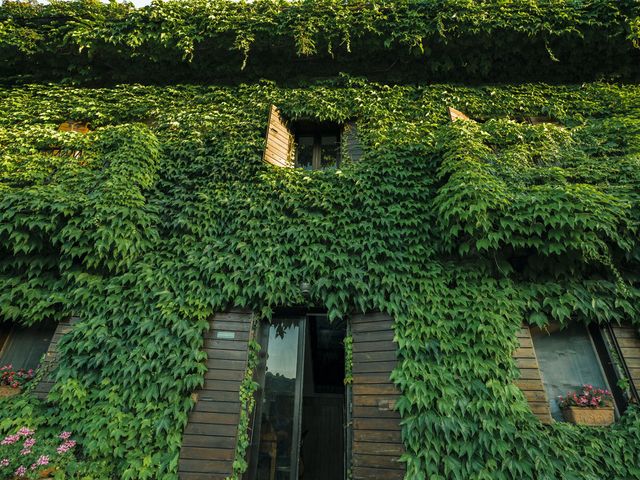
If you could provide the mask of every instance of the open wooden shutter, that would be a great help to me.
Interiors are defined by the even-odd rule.
[[[628,370],[630,376],[630,380],[635,388],[635,392],[640,392],[640,336],[637,328],[629,324],[611,326],[623,360]]]
[[[85,134],[90,131],[87,124],[83,122],[70,121],[66,121],[61,124],[58,128],[59,131],[64,132],[76,132]],[[62,151],[58,148],[54,148],[51,153],[56,156],[61,155]],[[79,151],[75,151],[70,155],[76,158],[80,158],[83,152]]]
[[[463,121],[472,120],[467,115],[460,111],[451,107],[448,107],[448,113],[449,117],[452,122],[459,121]]]
[[[59,126],[58,130],[64,132],[71,132],[88,133],[89,131],[88,125],[84,122],[66,121]]]
[[[263,158],[265,162],[281,167],[294,167],[293,148],[294,139],[291,132],[275,106],[271,106],[269,116],[265,149]]]
[[[197,400],[193,410],[189,414],[179,458],[178,474],[181,480],[222,480],[232,475],[236,448],[241,404],[240,405],[239,391],[247,366],[249,339],[251,335],[252,315],[251,311],[232,311],[222,314],[217,314],[210,320],[211,328],[205,335],[204,347],[208,357],[207,363],[208,369],[203,387],[194,394]]]
[[[543,423],[548,424],[552,422],[552,418],[546,393],[542,380],[537,359],[532,340],[530,331],[528,325],[523,325],[517,334],[519,344],[519,348],[514,351],[513,355],[520,370],[520,377],[517,381],[516,384],[523,392],[527,400],[534,415]]]
[[[355,122],[348,122],[343,125],[342,133],[343,151],[349,161],[358,162],[362,154],[362,150],[360,142],[359,142],[357,126]]]
[[[68,319],[60,322],[57,326],[48,348],[43,364],[41,366],[46,372],[34,390],[34,394],[41,399],[45,399],[54,383],[54,377],[53,372],[57,366],[58,354],[58,344],[61,338],[72,329],[72,326],[80,319],[77,317],[71,317]]]
[[[357,480],[403,480],[406,470],[404,464],[399,462],[399,457],[405,452],[401,437],[400,416],[395,409],[395,403],[401,393],[390,379],[390,375],[397,362],[397,347],[394,341],[393,319],[389,315],[378,313],[353,316],[351,320],[353,343],[353,380],[351,406],[352,428],[352,479]]]

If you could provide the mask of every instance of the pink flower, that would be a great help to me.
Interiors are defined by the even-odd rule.
[[[20,466],[15,472],[14,474],[17,476],[21,477],[25,475],[27,470],[26,467],[22,466]]]
[[[31,438],[27,438],[24,443],[23,446],[25,449],[31,448],[36,442],[35,438],[29,437]]]
[[[9,463],[10,463],[8,458],[3,458],[5,459],[0,460],[0,467],[5,467],[9,465]]]
[[[10,445],[18,441],[20,437],[20,436],[16,434],[17,435],[9,435],[3,439],[0,443],[0,445]]]
[[[72,433],[67,431],[63,431],[59,436],[60,439],[65,440],[69,439],[72,434]]]
[[[31,449],[25,449],[21,450],[20,454],[24,456],[25,455],[27,455],[31,453]]]
[[[39,457],[36,463],[37,465],[41,466],[48,465],[49,463],[49,456],[45,455],[43,455]]]
[[[70,440],[66,441],[57,448],[57,452],[61,454],[63,454],[75,447],[76,443],[77,442],[73,440]]]
[[[26,427],[22,427],[17,433],[17,435],[22,436],[30,436],[34,434],[34,431]]]

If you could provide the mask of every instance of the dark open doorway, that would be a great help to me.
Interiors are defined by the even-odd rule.
[[[344,434],[345,412],[344,359],[344,346],[345,326],[343,322],[329,323],[327,316],[308,316],[307,321],[307,340],[305,360],[301,439],[301,455],[299,473],[299,479],[312,480],[341,479],[344,473]]]
[[[260,363],[256,371],[257,380],[260,384],[253,423],[250,462],[246,478],[253,480],[310,480],[343,479],[345,474],[344,448],[345,424],[344,348],[343,342],[346,331],[346,322],[329,322],[325,315],[308,315],[292,317],[282,317],[262,326],[259,340],[263,349]]]

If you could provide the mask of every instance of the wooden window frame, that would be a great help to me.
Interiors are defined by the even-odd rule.
[[[295,159],[295,168],[305,168],[300,165],[298,160],[299,152],[299,137],[313,137],[312,163],[311,171],[327,170],[335,168],[336,169],[340,168],[341,162],[341,145],[342,135],[341,128],[335,131],[326,129],[318,128],[312,132],[306,131],[296,132],[294,141]],[[335,167],[327,167],[323,168],[321,164],[322,158],[322,136],[336,135],[336,162]]]

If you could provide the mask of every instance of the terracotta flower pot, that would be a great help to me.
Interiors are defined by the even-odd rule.
[[[15,388],[8,386],[0,386],[0,398],[6,397],[10,397],[19,394],[21,391],[21,387]]]
[[[52,479],[51,475],[58,469],[55,467],[49,467],[40,471],[39,474],[40,478],[44,480],[50,480]]]
[[[576,424],[594,426],[606,426],[611,425],[614,421],[614,410],[613,406],[601,407],[596,408],[588,407],[567,407],[562,410],[564,418],[568,421]]]

